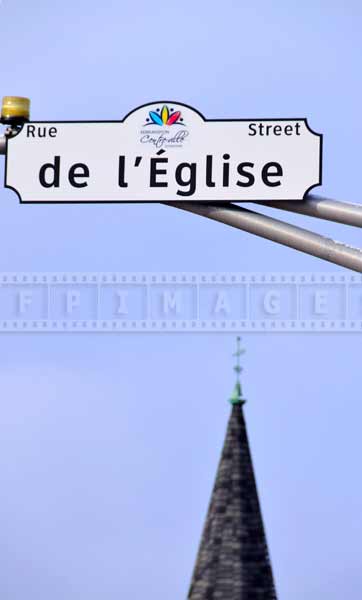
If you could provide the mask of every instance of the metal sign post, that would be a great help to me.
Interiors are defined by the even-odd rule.
[[[206,120],[198,111],[180,103],[153,103],[134,110],[121,122],[29,123],[30,101],[24,98],[5,97],[0,121],[8,127],[0,140],[0,154],[6,154],[6,185],[16,191],[22,202],[159,202],[215,220],[350,269],[362,273],[362,251],[307,230],[232,203],[237,202],[254,203],[358,227],[362,227],[362,206],[309,195],[309,190],[321,183],[322,137],[310,129],[305,119],[267,120]]]

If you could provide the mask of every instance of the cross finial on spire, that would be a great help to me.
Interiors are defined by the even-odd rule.
[[[238,335],[237,340],[237,351],[232,355],[236,357],[236,364],[234,367],[234,371],[236,372],[237,378],[234,389],[232,395],[230,399],[231,404],[244,404],[246,400],[242,397],[242,390],[240,380],[240,376],[243,370],[240,363],[240,357],[245,353],[245,349],[241,348],[240,341],[241,343],[241,339]]]
[[[240,381],[240,374],[242,373],[243,369],[240,364],[240,357],[245,353],[245,349],[241,348],[240,344],[241,340],[241,336],[238,336],[236,342],[237,340],[237,349],[233,356],[235,356],[237,360],[237,364],[234,367],[234,371],[236,372],[237,376],[237,381]]]

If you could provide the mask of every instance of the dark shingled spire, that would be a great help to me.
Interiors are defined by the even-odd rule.
[[[243,412],[244,401],[239,378],[241,370],[239,359],[241,352],[238,339],[238,364],[235,368],[238,378],[231,399],[232,408],[223,449],[194,571],[187,600],[277,600],[256,485]]]

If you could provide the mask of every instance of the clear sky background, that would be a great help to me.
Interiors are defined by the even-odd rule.
[[[227,399],[233,386],[232,357],[235,336],[229,334],[39,335],[0,335],[0,596],[2,600],[117,600],[183,600],[186,596],[229,413]],[[157,2],[4,0],[0,2],[1,95],[26,95],[32,99],[32,120],[120,119],[135,106],[164,97],[195,105],[206,117],[307,117],[312,128],[324,133],[324,194],[339,199],[361,202],[361,3],[356,1],[256,2],[185,0],[177,4]],[[361,540],[362,535],[361,428],[361,334],[256,334],[244,336],[246,416],[277,585],[281,599],[306,600],[357,600],[362,597]],[[344,271],[334,266],[230,228],[162,205],[21,206],[12,190],[0,189],[0,271]],[[289,220],[361,247],[361,230],[290,215]]]

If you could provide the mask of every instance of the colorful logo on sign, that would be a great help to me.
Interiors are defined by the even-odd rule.
[[[154,111],[149,111],[149,116],[146,120],[146,125],[170,126],[175,125],[184,125],[181,111],[177,111],[172,108],[169,108],[166,104],[162,108],[158,108]]]

